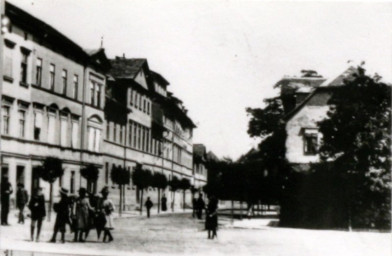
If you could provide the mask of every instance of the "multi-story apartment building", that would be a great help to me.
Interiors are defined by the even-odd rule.
[[[58,157],[63,161],[64,175],[54,185],[54,189],[63,186],[69,188],[72,193],[81,186],[85,186],[86,181],[81,178],[79,170],[86,165],[90,163],[102,169],[103,157],[101,152],[102,146],[102,136],[105,130],[104,123],[105,89],[106,79],[105,74],[109,67],[109,63],[106,58],[103,49],[96,51],[85,51],[78,45],[52,27],[11,4],[6,2],[5,14],[9,19],[11,24],[8,33],[4,34],[1,116],[1,171],[2,183],[6,176],[15,189],[16,183],[23,183],[29,191],[39,186],[46,188],[48,184],[42,181],[37,175],[35,167],[41,164],[42,160],[48,156]]]
[[[107,105],[105,109],[106,123],[106,132],[103,151],[105,170],[105,180],[101,179],[101,183],[111,184],[109,176],[112,168],[119,165],[133,171],[137,164],[141,164],[143,168],[151,171],[164,173],[169,180],[173,177],[192,179],[192,130],[195,126],[182,106],[182,102],[167,91],[168,81],[159,74],[149,69],[147,59],[128,59],[124,57],[117,57],[111,60],[111,68],[110,74],[111,78],[108,82],[107,99]],[[126,205],[131,205],[136,202],[136,189],[131,183],[125,195]],[[156,193],[147,192],[157,202]],[[174,205],[179,205],[180,196]]]
[[[68,189],[75,194],[80,187],[90,187],[90,192],[96,192],[105,184],[115,191],[119,188],[111,182],[111,171],[114,166],[122,166],[132,171],[137,164],[153,172],[163,172],[169,180],[175,177],[193,179],[193,157],[192,132],[195,127],[181,101],[167,90],[169,83],[163,76],[149,69],[147,60],[119,58],[108,60],[103,49],[91,50],[84,49],[49,25],[11,4],[6,2],[5,15],[9,18],[11,25],[8,32],[3,35],[3,50],[1,109],[1,184],[7,179],[15,189],[17,183],[23,183],[30,193],[38,186],[43,187],[47,195],[49,185],[40,178],[36,169],[48,155],[63,160],[64,175],[54,185],[54,192],[61,186]],[[99,169],[98,183],[90,184],[81,175],[80,169],[91,164]],[[129,207],[136,202],[136,189],[131,180],[125,191],[125,204]],[[175,206],[179,207],[182,197],[169,194],[176,199]],[[146,192],[156,201],[156,193],[150,190]],[[110,193],[115,198],[120,193]]]

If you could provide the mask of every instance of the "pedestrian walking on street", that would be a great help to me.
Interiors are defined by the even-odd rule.
[[[100,236],[102,232],[104,229],[106,222],[106,218],[105,214],[102,209],[103,199],[100,195],[96,195],[94,196],[93,196],[91,201],[91,205],[95,210],[93,213],[94,222],[94,226],[97,232],[97,237],[99,241],[100,237]]]
[[[147,212],[147,217],[150,218],[150,209],[152,208],[153,204],[151,200],[150,201],[150,197],[147,197],[147,199],[145,203],[145,205]]]
[[[8,218],[10,203],[10,196],[13,192],[12,186],[10,182],[8,181],[8,177],[6,176],[4,176],[4,181],[1,185],[1,225],[9,225],[8,222]]]
[[[90,204],[89,201],[88,197],[86,197],[87,192],[85,188],[80,188],[79,191],[79,198],[75,201],[75,206],[76,228],[74,238],[74,242],[84,242],[84,236],[88,229],[90,224],[90,210],[94,210],[93,209]]]
[[[50,241],[51,242],[55,243],[56,241],[57,234],[60,230],[61,234],[61,242],[64,243],[65,241],[66,224],[67,224],[71,225],[70,216],[70,206],[68,196],[68,190],[61,187],[60,192],[60,196],[61,198],[59,202],[54,204],[53,208],[56,213],[57,213],[54,228],[54,232]]]
[[[211,196],[209,200],[206,212],[206,217],[205,228],[207,229],[208,233],[208,239],[214,239],[214,237],[217,237],[217,233],[218,219],[217,213],[218,205],[218,201],[215,196]]]
[[[108,237],[108,242],[109,242],[113,241],[113,237],[110,231],[114,229],[113,211],[114,213],[115,208],[113,203],[111,199],[108,198],[109,193],[109,189],[106,187],[102,189],[101,193],[103,197],[102,207],[102,211],[104,212],[106,219],[106,221],[104,227],[104,233],[103,242],[106,242],[106,238]]]
[[[161,199],[161,206],[162,204],[161,208],[163,212],[167,211],[167,199],[165,195],[164,193]]]
[[[24,224],[24,209],[26,205],[28,202],[28,194],[24,187],[24,184],[20,183],[19,182],[18,187],[16,194],[16,203],[17,207],[19,210],[18,223],[20,224]]]
[[[40,188],[37,188],[34,194],[31,198],[28,207],[30,209],[31,213],[31,227],[30,231],[31,235],[31,241],[34,241],[34,235],[35,227],[37,227],[36,240],[36,242],[38,242],[42,225],[42,223],[46,215],[45,203],[45,199],[43,194],[42,192],[42,188],[38,187]]]
[[[200,192],[199,197],[197,200],[197,215],[198,219],[202,219],[202,214],[203,210],[205,207],[205,203],[203,199],[203,196]]]

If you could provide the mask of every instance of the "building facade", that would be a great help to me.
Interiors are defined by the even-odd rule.
[[[15,189],[16,183],[22,183],[30,192],[39,186],[43,187],[46,194],[48,185],[37,176],[35,167],[41,164],[42,160],[48,156],[58,157],[63,160],[64,175],[53,185],[56,190],[60,185],[68,188],[74,193],[76,188],[84,185],[86,181],[81,178],[79,170],[89,163],[102,168],[102,156],[101,152],[104,126],[104,115],[103,108],[105,104],[104,94],[106,81],[105,73],[108,67],[104,65],[105,61],[100,59],[96,56],[90,55],[79,46],[53,28],[11,4],[6,3],[6,15],[10,20],[11,24],[8,33],[4,34],[1,121],[1,173],[2,181],[6,176]]]
[[[350,79],[356,70],[352,67],[349,67],[348,69],[338,76],[328,80],[324,79],[321,83],[309,89],[302,89],[306,86],[297,85],[296,91],[302,92],[306,91],[306,94],[301,98],[300,102],[297,102],[295,107],[290,110],[286,116],[286,130],[287,134],[286,145],[286,159],[296,171],[307,171],[311,163],[317,162],[320,160],[318,152],[318,149],[322,139],[322,135],[319,131],[318,127],[318,123],[327,117],[327,113],[330,107],[330,103],[329,100],[338,87],[343,85],[344,79]]]
[[[110,195],[116,199],[119,195],[117,185],[112,183],[111,174],[113,167],[122,166],[131,171],[140,163],[144,169],[165,174],[169,180],[175,177],[193,180],[193,146],[192,142],[194,125],[181,101],[167,90],[169,83],[162,75],[149,69],[147,59],[128,59],[124,57],[108,60],[103,49],[90,50],[84,49],[49,25],[11,4],[6,2],[5,13],[10,21],[9,31],[2,35],[2,53],[1,136],[1,184],[8,180],[15,189],[18,183],[24,184],[30,195],[36,187],[43,187],[47,199],[49,194],[49,185],[38,176],[37,168],[46,157],[57,157],[63,161],[64,175],[55,182],[53,189],[56,197],[59,186],[67,188],[75,195],[80,187],[89,187],[90,192],[97,193],[103,186],[107,186],[114,192]],[[131,209],[137,205],[137,190],[130,179],[123,196],[126,208]],[[80,169],[93,164],[99,171],[98,181],[91,185],[81,174]],[[176,196],[167,190],[168,203],[172,199],[175,207],[182,207],[182,196]],[[158,199],[154,190],[150,189],[146,192],[156,203]],[[192,203],[187,192],[187,203]],[[15,192],[11,197],[11,203],[15,198]]]
[[[185,178],[191,181],[193,176],[192,167],[192,132],[195,126],[186,113],[181,101],[173,96],[167,89],[169,82],[158,73],[150,70],[146,59],[131,59],[123,57],[117,57],[110,61],[111,67],[107,90],[107,104],[105,109],[106,123],[106,133],[103,150],[105,170],[105,180],[100,183],[108,184],[112,189],[117,190],[108,177],[112,168],[116,166],[124,167],[132,172],[138,163],[144,169],[149,170],[153,173],[158,172],[165,174],[169,181],[175,176],[179,179]],[[126,191],[124,198],[126,207],[137,207],[138,197],[137,189],[131,182]],[[174,202],[175,207],[180,207],[180,197],[166,191]],[[153,189],[149,189],[147,193],[156,203],[159,199]],[[119,194],[114,191],[114,195]]]

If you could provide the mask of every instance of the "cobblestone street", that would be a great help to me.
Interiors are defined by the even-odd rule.
[[[310,255],[314,256],[323,255],[341,255],[366,256],[376,255],[381,256],[390,254],[390,234],[385,233],[305,230],[270,227],[267,224],[274,220],[269,219],[237,220],[233,223],[227,218],[220,218],[220,228],[217,240],[208,240],[206,232],[202,230],[205,223],[191,218],[189,213],[184,214],[178,213],[168,215],[154,216],[150,219],[143,217],[136,217],[116,219],[116,229],[113,233],[115,240],[111,243],[102,243],[96,241],[96,234],[93,230],[85,243],[71,243],[72,235],[67,233],[67,241],[64,245],[60,243],[54,244],[46,242],[50,239],[52,226],[45,221],[41,242],[29,242],[29,224],[19,225],[15,224],[1,229],[1,248],[26,251],[37,250],[41,252],[35,254],[13,251],[13,255],[49,255],[53,253],[72,252],[82,255],[90,254],[113,255],[129,255],[129,253],[178,254],[195,254],[206,255],[210,254],[251,255]]]

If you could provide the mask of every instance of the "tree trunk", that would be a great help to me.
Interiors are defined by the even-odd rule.
[[[183,211],[185,211],[185,190],[183,190]]]
[[[140,215],[142,215],[143,200],[143,189],[141,189],[141,193],[140,204]]]
[[[48,221],[52,220],[51,219],[52,204],[53,198],[52,199],[53,189],[53,183],[50,183],[50,189],[49,202],[48,217]]]
[[[126,209],[126,191],[125,186],[124,184],[122,190],[123,198],[122,196],[123,202],[123,211],[127,210]]]
[[[119,185],[120,200],[119,209],[119,214],[121,217],[122,213],[122,185]]]
[[[234,219],[234,200],[231,200],[231,209],[232,223]]]
[[[242,200],[240,200],[240,217],[241,221],[243,216],[242,215]]]
[[[175,198],[175,191],[173,191],[172,194],[173,194],[173,198],[171,206],[172,210],[172,212],[174,212],[174,208]]]
[[[158,215],[160,212],[160,188],[158,188],[158,200],[157,198],[158,202],[157,205],[158,203],[158,210],[157,208]]]

